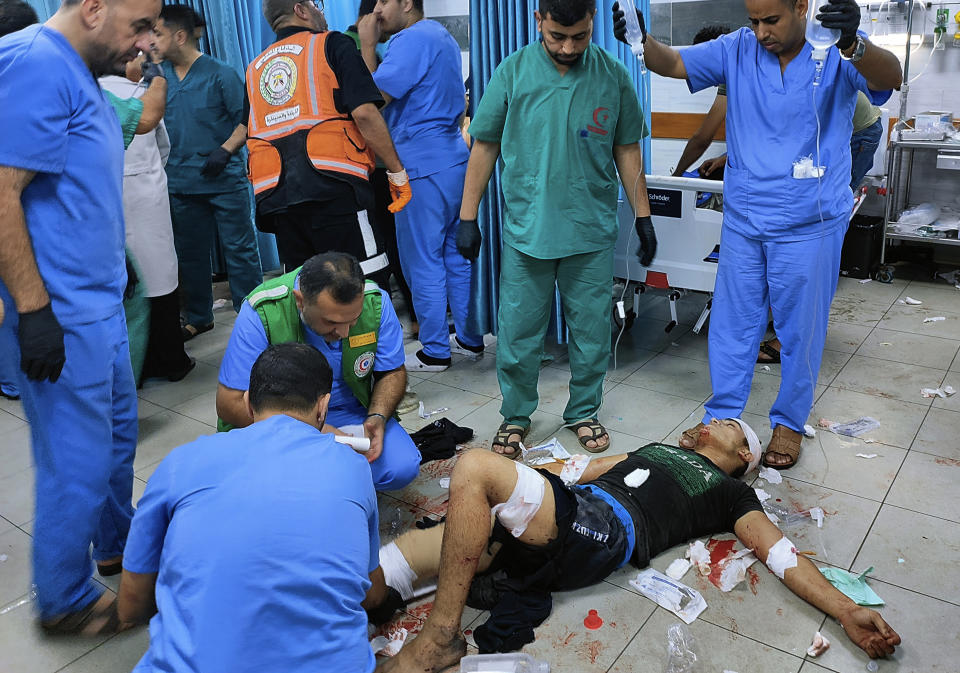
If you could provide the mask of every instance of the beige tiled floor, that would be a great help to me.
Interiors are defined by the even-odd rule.
[[[881,611],[904,639],[894,660],[880,662],[880,672],[960,671],[960,508],[957,497],[960,476],[960,397],[924,399],[920,387],[960,386],[960,292],[948,286],[900,279],[889,285],[842,279],[836,298],[811,423],[822,417],[837,421],[870,415],[882,423],[869,442],[822,433],[807,442],[800,462],[779,485],[764,484],[765,489],[787,507],[821,507],[828,513],[822,530],[809,526],[791,530],[791,537],[823,563],[859,571],[873,565],[871,585],[888,603]],[[0,672],[129,672],[149,642],[145,628],[102,641],[44,639],[34,627],[29,597],[33,488],[29,433],[20,405],[0,399],[0,613]],[[795,597],[760,565],[755,582],[724,595],[705,580],[685,578],[703,593],[709,607],[690,628],[698,642],[704,671],[838,673],[865,671],[866,657],[848,642],[835,622]],[[679,326],[668,334],[665,299],[645,294],[640,317],[620,341],[616,368],[607,373],[601,418],[611,431],[613,454],[628,451],[649,441],[670,440],[697,420],[710,393],[706,338],[691,331],[702,297],[685,297]],[[627,566],[596,587],[555,595],[555,609],[526,650],[551,662],[554,672],[660,673],[665,661],[666,629],[676,618],[632,590],[628,581],[637,571]],[[180,384],[150,383],[140,391],[140,441],[136,463],[136,498],[160,460],[175,446],[215,430],[214,391],[219,362],[228,339],[232,313],[217,312],[217,329],[187,344],[199,367]],[[486,447],[501,416],[495,365],[496,340],[488,338],[487,357],[476,363],[458,359],[448,372],[411,376],[411,384],[429,410],[447,406],[446,417],[477,432],[471,446]],[[426,465],[418,480],[401,491],[381,494],[381,536],[388,540],[417,519],[444,514],[447,497],[438,480],[452,470],[453,460]],[[541,404],[534,416],[530,442],[557,436],[570,449],[577,445],[571,431],[561,428],[569,369],[564,348],[551,347],[552,360],[540,373]],[[780,384],[777,365],[758,369],[746,417],[768,440],[766,414]],[[818,628],[832,640],[833,647],[815,662],[803,656],[811,637]],[[597,609],[605,624],[599,631],[587,631],[582,622],[589,609]],[[468,633],[487,616],[469,609],[462,622]],[[408,618],[420,623],[430,600],[411,605]],[[657,557],[651,565],[662,570],[680,551],[674,548]],[[426,422],[415,417],[403,419],[412,432]],[[897,303],[906,295],[924,302],[919,307]],[[923,324],[923,318],[943,314],[945,321]],[[875,459],[856,458],[855,453],[876,453]]]

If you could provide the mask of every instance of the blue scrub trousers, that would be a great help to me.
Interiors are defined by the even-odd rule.
[[[760,342],[766,329],[768,306],[772,313],[775,331],[781,343],[781,383],[778,396],[770,412],[771,428],[780,425],[801,433],[811,410],[827,330],[830,307],[837,285],[842,244],[849,219],[844,217],[825,222],[826,236],[806,240],[787,242],[763,241],[747,238],[724,226],[709,332],[709,359],[713,396],[705,405],[704,424],[713,419],[740,417],[747,403]]]
[[[214,243],[214,227],[219,234],[234,308],[238,313],[246,296],[263,281],[256,236],[252,221],[249,189],[242,189],[233,192],[206,194],[169,194],[175,245],[178,258],[182,292],[184,296],[184,316],[186,323],[198,327],[213,323],[212,263],[211,259]]]
[[[403,488],[415,479],[419,473],[421,456],[413,440],[396,419],[392,418],[386,422],[382,454],[370,465],[374,487],[378,491],[398,490]],[[368,412],[358,403],[349,406],[331,407],[328,411],[326,423],[334,427],[363,424]]]
[[[450,358],[449,331],[446,316],[448,303],[460,341],[469,346],[481,346],[483,338],[468,327],[467,320],[470,303],[471,265],[456,249],[456,239],[466,163],[458,165],[425,177],[411,179],[412,199],[404,209],[395,215],[397,240],[401,266],[411,291],[419,327],[419,339],[427,356],[444,359]]]
[[[104,587],[93,580],[89,547],[92,541],[94,560],[105,560],[122,555],[133,514],[132,500],[133,464],[137,441],[137,402],[124,314],[119,308],[115,314],[101,321],[79,325],[63,324],[66,364],[57,383],[30,381],[20,372],[19,380],[24,408],[30,423],[36,480],[36,496],[33,547],[34,580],[41,620],[82,609],[100,596]],[[16,318],[3,325],[3,348],[16,340]]]
[[[17,371],[19,368],[19,349],[15,339],[10,344],[8,339],[4,339],[0,346],[0,392],[9,397],[15,397],[20,396]]]

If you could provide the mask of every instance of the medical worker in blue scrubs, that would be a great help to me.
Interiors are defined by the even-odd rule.
[[[334,427],[363,425],[365,434],[372,442],[366,455],[376,490],[401,489],[418,476],[421,456],[413,440],[393,416],[406,388],[402,327],[387,293],[373,284],[366,286],[358,260],[344,253],[328,252],[311,257],[303,266],[255,289],[241,307],[221,363],[216,407],[221,420],[235,427],[244,427],[253,422],[242,399],[250,384],[251,369],[259,355],[273,342],[299,340],[319,349],[333,368],[333,382],[327,423]],[[360,380],[366,385],[364,401],[357,398]]]
[[[332,371],[322,355],[309,345],[286,343],[268,348],[254,363],[246,403],[255,421],[248,427],[199,439],[173,450],[151,475],[131,526],[118,600],[119,617],[125,626],[150,620],[150,645],[134,672],[186,671],[236,673],[371,673],[376,663],[367,636],[367,617],[362,604],[379,564],[378,504],[365,459],[321,430],[330,398]]]
[[[723,84],[727,87],[727,163],[725,168],[722,242],[709,335],[709,360],[713,392],[701,424],[684,432],[680,445],[692,446],[701,425],[715,418],[739,417],[748,400],[758,348],[765,329],[768,307],[772,311],[775,330],[781,340],[782,379],[779,394],[769,413],[773,435],[763,460],[766,465],[783,469],[794,465],[799,457],[804,426],[810,412],[826,334],[830,306],[837,282],[842,243],[852,209],[850,136],[858,91],[863,91],[875,104],[882,104],[901,83],[902,73],[897,56],[871,43],[859,30],[860,10],[855,0],[820,0],[818,17],[824,26],[842,31],[838,44],[827,51],[819,84],[815,84],[816,65],[805,37],[807,0],[744,0],[751,26],[679,52],[646,35],[645,60],[651,72],[687,81],[692,92]],[[823,169],[821,178],[797,165],[806,156]],[[623,13],[615,6],[614,19],[623,35]]]
[[[407,371],[444,371],[451,363],[451,351],[476,361],[483,355],[483,337],[466,326],[470,301],[471,264],[457,252],[455,242],[464,180],[469,153],[459,129],[465,110],[465,91],[462,79],[460,47],[440,23],[423,18],[423,0],[379,0],[372,14],[362,17],[357,24],[363,57],[387,105],[382,111],[411,181],[413,198],[406,208],[395,216],[400,263],[412,292],[422,349],[406,358]],[[376,50],[381,34],[392,35],[382,62],[378,64]],[[446,318],[448,304],[457,333],[451,337]]]
[[[5,101],[0,110],[0,216],[0,298],[6,307],[3,341],[19,340],[19,386],[31,430],[36,483],[33,564],[40,624],[48,632],[93,635],[117,628],[113,595],[91,578],[90,544],[102,575],[118,573],[132,514],[133,463],[137,438],[137,406],[122,303],[127,279],[124,257],[124,227],[121,195],[124,148],[120,123],[95,77],[115,71],[149,48],[149,36],[160,10],[160,0],[89,0],[65,3],[46,24],[31,26],[0,40],[0,80]]]

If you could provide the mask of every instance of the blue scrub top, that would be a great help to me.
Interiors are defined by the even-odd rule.
[[[465,111],[465,91],[462,76],[460,48],[448,31],[436,21],[423,19],[394,35],[388,44],[384,58],[373,76],[378,87],[394,99],[382,110],[399,155],[410,178],[425,177],[467,161],[470,155],[460,131],[459,122]]]
[[[261,319],[254,308],[245,301],[236,319],[220,368],[219,381],[222,385],[237,390],[248,390],[250,373],[257,358],[269,345]],[[404,365],[405,358],[402,327],[388,294],[381,289],[382,309],[379,335],[373,370],[377,372],[391,371]],[[320,351],[326,358],[333,372],[330,408],[334,409],[361,412],[362,407],[343,379],[341,341],[331,344],[304,325],[306,341]]]
[[[724,176],[724,224],[746,237],[758,240],[798,241],[828,234],[823,228],[846,224],[854,202],[850,188],[852,119],[858,90],[866,93],[876,105],[889,99],[891,91],[869,91],[865,78],[833,48],[829,49],[819,87],[813,87],[815,67],[809,42],[781,73],[778,58],[760,45],[751,29],[745,28],[681,51],[691,92],[726,83],[728,100],[726,121],[728,158]],[[817,121],[814,111],[814,101],[820,120],[819,164],[826,168],[818,188],[817,178],[793,179],[793,163],[810,155],[817,164]]]
[[[166,166],[169,192],[183,194],[224,193],[247,188],[248,184],[243,150],[236,152],[221,175],[213,178],[204,178],[200,172],[209,155],[229,138],[238,124],[247,122],[243,117],[244,99],[244,84],[239,75],[229,66],[207,55],[201,55],[192,65],[182,80],[177,75],[171,63],[165,61],[162,65],[168,85],[167,100],[164,121],[171,143],[170,153]]]
[[[241,429],[200,438],[171,452],[152,474],[133,520],[124,552],[123,568],[133,573],[158,573],[156,584],[157,613],[150,622],[150,647],[134,671],[202,671],[259,672],[372,671],[376,663],[367,638],[367,616],[360,604],[370,586],[369,575],[379,565],[378,509],[368,463],[362,456],[306,423],[280,414]]]
[[[117,116],[85,62],[62,34],[38,24],[0,39],[0,165],[37,172],[20,197],[36,261],[58,319],[63,325],[95,322],[116,313],[121,307],[126,278],[124,255],[125,236],[122,204],[123,138]],[[0,281],[0,294],[11,312],[14,306],[5,286]]]

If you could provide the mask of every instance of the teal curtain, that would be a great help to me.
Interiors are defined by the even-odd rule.
[[[539,40],[533,11],[538,7],[538,0],[470,0],[470,62],[471,80],[470,103],[472,112],[483,94],[486,84],[501,61],[519,48]],[[480,258],[475,262],[472,283],[471,327],[481,333],[497,333],[498,286],[503,205],[501,194],[500,171],[497,167],[482,200],[478,219],[485,240]],[[650,76],[640,74],[639,63],[626,46],[616,41],[613,35],[611,15],[613,0],[597,0],[597,13],[594,21],[593,42],[617,55],[633,76],[648,127],[650,127]],[[555,297],[554,313],[549,333],[560,343],[566,340],[565,328],[559,306],[559,293]],[[650,16],[649,0],[638,0],[636,4],[646,18]],[[650,142],[645,138],[643,145],[645,166],[650,165]],[[603,321],[608,316],[597,316]]]
[[[350,26],[356,23],[357,15],[359,8],[360,0],[326,0],[324,4],[324,14],[328,24],[329,29],[335,31],[344,31]]]
[[[33,7],[37,14],[40,22],[44,22],[57,11],[60,5],[60,0],[27,0],[28,4]]]

